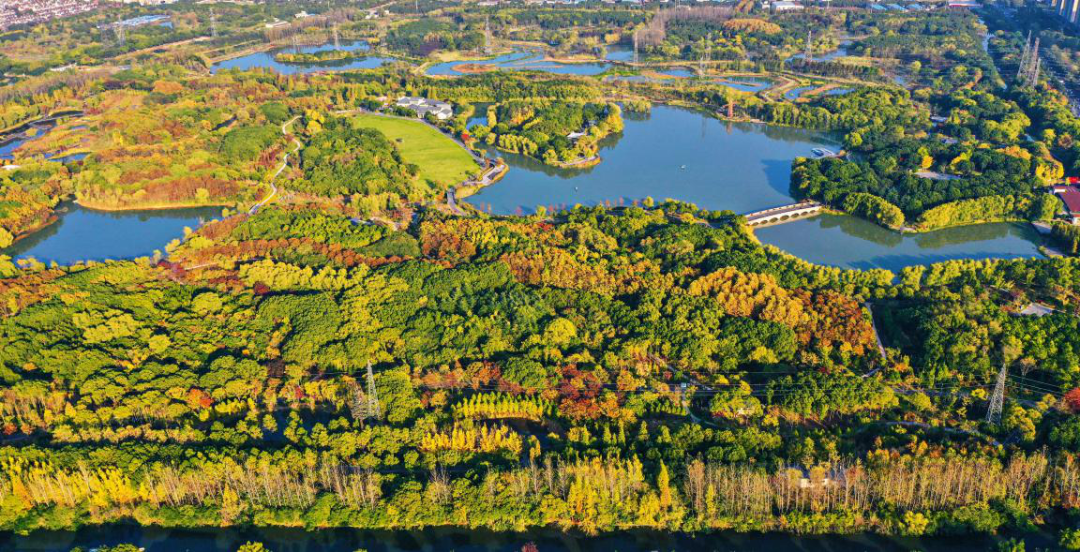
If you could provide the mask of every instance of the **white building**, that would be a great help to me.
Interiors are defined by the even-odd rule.
[[[453,109],[450,103],[442,101],[419,97],[403,97],[397,100],[396,105],[403,108],[408,109],[416,113],[417,117],[422,118],[429,114],[433,114],[438,120],[445,120],[453,117]]]
[[[772,9],[777,12],[804,10],[804,6],[798,2],[787,0],[778,0],[773,2],[772,3]]]

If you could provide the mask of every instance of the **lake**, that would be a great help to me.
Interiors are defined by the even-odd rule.
[[[627,531],[608,536],[584,537],[551,530],[520,534],[444,529],[431,529],[412,531],[369,531],[345,529],[327,529],[312,531],[278,528],[236,530],[224,529],[183,530],[121,526],[86,528],[76,532],[36,531],[27,536],[0,534],[0,549],[13,552],[67,552],[78,545],[84,548],[128,542],[144,547],[149,552],[233,552],[246,541],[262,541],[272,552],[351,552],[362,549],[372,552],[519,552],[527,543],[534,543],[538,552],[658,552],[677,551],[700,552],[752,552],[775,551],[832,552],[905,552],[913,550],[928,552],[984,552],[995,549],[995,545],[1002,537],[979,535],[959,537],[911,538],[891,538],[874,535],[816,536],[724,532],[697,536],[643,531]],[[1054,545],[1052,537],[1042,532],[1025,536],[1028,550],[1045,549]]]
[[[0,253],[17,259],[33,257],[39,261],[66,264],[89,260],[126,259],[149,255],[155,250],[164,251],[165,245],[175,239],[183,237],[185,227],[197,228],[203,221],[220,217],[221,207],[116,212],[92,210],[70,203],[65,205],[57,221],[41,230],[27,236],[5,249],[0,249]]]
[[[466,200],[483,211],[504,215],[533,213],[539,204],[551,210],[583,205],[630,205],[649,196],[658,201],[669,198],[692,202],[703,208],[745,213],[791,203],[790,166],[795,157],[808,156],[814,147],[836,149],[838,142],[826,134],[792,128],[723,122],[687,109],[655,105],[649,117],[627,117],[623,135],[606,139],[601,146],[602,163],[583,170],[558,169],[522,156],[492,152],[488,155],[501,155],[512,168],[503,179]],[[960,258],[1009,258],[1038,256],[1039,237],[1025,225],[978,225],[905,237],[863,220],[845,215],[826,215],[754,231],[760,240],[812,262],[849,268],[888,268],[896,271],[906,266]]]
[[[386,63],[396,61],[396,58],[388,57],[372,56],[356,59],[327,62],[302,64],[282,63],[275,60],[275,55],[284,52],[310,53],[333,50],[352,51],[366,51],[370,49],[370,45],[365,41],[343,43],[337,48],[332,44],[327,44],[316,46],[304,46],[297,48],[284,48],[263,52],[259,52],[226,60],[214,64],[210,69],[214,72],[225,69],[238,69],[245,70],[255,68],[263,68],[275,71],[280,74],[297,74],[319,72],[377,68]]]
[[[606,203],[627,205],[650,196],[659,201],[670,198],[691,202],[710,209],[729,209],[740,213],[790,203],[789,181],[791,160],[799,156],[808,156],[814,147],[836,147],[837,142],[820,133],[784,127],[725,123],[689,110],[665,106],[655,106],[647,118],[626,117],[626,128],[621,137],[610,137],[602,143],[600,164],[581,170],[555,168],[523,156],[499,153],[511,166],[509,173],[499,182],[482,190],[467,200],[473,205],[496,214],[532,213],[538,205],[558,208]]]

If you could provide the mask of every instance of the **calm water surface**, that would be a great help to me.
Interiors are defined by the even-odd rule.
[[[174,239],[183,237],[185,227],[196,228],[204,221],[221,216],[221,207],[140,211],[107,212],[88,209],[70,203],[55,223],[18,241],[0,253],[17,259],[31,257],[43,262],[56,262],[60,264],[69,264],[79,261],[135,258],[150,255],[156,250],[164,250],[165,245]]]
[[[597,75],[609,69],[612,65],[608,63],[564,63],[545,61],[543,53],[532,51],[519,51],[484,60],[463,60],[447,62],[436,64],[428,68],[427,74],[439,76],[458,76],[466,74],[456,70],[455,67],[464,64],[475,64],[495,66],[499,70],[528,70],[539,71],[556,74]]]
[[[734,78],[726,78],[713,81],[716,84],[730,88],[746,92],[756,92],[770,87],[775,83],[766,79],[732,77]]]
[[[803,86],[799,87],[793,88],[784,93],[784,98],[790,100],[794,100],[799,98],[806,93],[818,87],[816,86]]]
[[[904,552],[919,550],[926,552],[984,552],[994,549],[999,538],[980,535],[950,538],[888,538],[872,535],[858,535],[834,537],[723,533],[694,536],[679,534],[643,532],[625,532],[615,535],[586,538],[552,531],[517,534],[429,529],[421,531],[379,532],[352,530],[322,530],[309,532],[292,529],[258,529],[239,531],[217,529],[193,530],[140,529],[136,527],[95,527],[73,532],[34,532],[28,536],[0,535],[0,549],[16,552],[67,552],[77,545],[84,548],[128,542],[144,547],[149,552],[233,552],[246,541],[259,541],[275,552],[351,552],[360,549],[376,552],[518,552],[528,543],[534,543],[540,552],[660,552],[677,551],[700,552]],[[1028,550],[1045,550],[1054,544],[1049,534],[1032,534],[1024,537]]]
[[[927,233],[901,235],[862,219],[844,215],[825,214],[816,217],[758,229],[754,231],[760,241],[774,245],[812,263],[859,269],[883,268],[897,271],[906,266],[932,263],[958,259],[1020,258],[1041,256],[1037,248],[1042,238],[1028,223],[996,223],[950,228]]]
[[[528,158],[500,153],[512,167],[504,179],[468,199],[473,205],[496,214],[532,213],[537,206],[571,207],[576,204],[627,204],[651,196],[658,201],[669,198],[692,202],[709,209],[729,209],[741,213],[789,203],[791,199],[789,188],[790,164],[795,157],[808,156],[814,147],[835,147],[836,142],[823,134],[795,129],[746,124],[728,124],[692,111],[656,105],[648,118],[636,120],[628,117],[623,135],[607,139],[600,153],[603,160],[598,166],[580,170],[557,169]]]
[[[790,189],[790,164],[795,157],[808,156],[815,147],[835,148],[837,142],[822,133],[762,125],[725,123],[692,111],[657,105],[648,118],[627,119],[624,134],[605,140],[599,165],[583,170],[556,169],[522,156],[501,154],[512,167],[504,179],[467,200],[484,211],[505,215],[532,213],[539,204],[550,210],[595,204],[628,205],[649,196],[658,201],[669,198],[692,202],[703,208],[746,213],[793,202]],[[863,220],[844,215],[825,215],[814,218],[756,230],[757,237],[809,262],[852,268],[888,268],[896,271],[905,266],[961,258],[1009,258],[1038,256],[1038,235],[1026,225],[988,224],[903,236]]]
[[[840,43],[837,49],[823,54],[815,52],[812,55],[812,60],[815,61],[825,62],[834,61],[839,58],[847,56],[848,52],[847,47],[853,42],[849,40],[845,40]],[[786,60],[788,61],[805,59],[805,52],[791,56]]]
[[[215,63],[210,70],[214,72],[225,69],[242,69],[263,68],[272,70],[280,74],[296,74],[326,71],[334,71],[377,68],[385,63],[396,61],[395,58],[372,56],[356,59],[320,63],[302,64],[280,63],[273,58],[277,53],[288,52],[312,53],[322,51],[337,50],[350,51],[365,51],[370,49],[369,43],[362,41],[344,43],[337,49],[332,43],[319,46],[306,46],[298,48],[286,48],[264,52],[260,52]]]

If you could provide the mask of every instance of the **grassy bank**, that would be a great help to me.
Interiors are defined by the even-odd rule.
[[[397,145],[406,161],[418,166],[420,178],[444,188],[450,187],[470,178],[481,169],[472,156],[459,144],[435,129],[420,121],[369,114],[363,114],[356,117],[362,126],[379,130]]]

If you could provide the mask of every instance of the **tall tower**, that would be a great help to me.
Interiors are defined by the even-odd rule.
[[[808,63],[812,62],[812,29],[808,31],[806,43],[804,59],[805,62]]]
[[[217,38],[218,34],[216,20],[216,14],[213,8],[210,8],[210,14],[209,12],[210,17],[211,37],[213,38]]]

